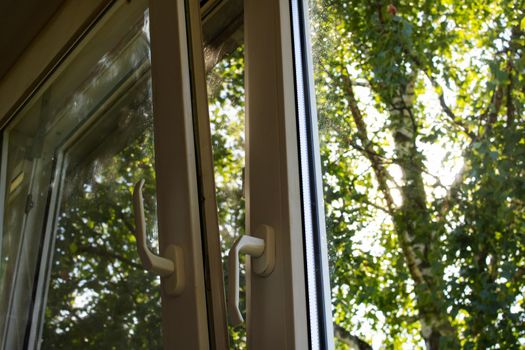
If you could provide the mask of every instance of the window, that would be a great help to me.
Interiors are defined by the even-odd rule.
[[[131,284],[144,272],[137,268],[137,259],[131,254],[134,242],[129,196],[129,186],[141,176],[150,180],[149,194],[154,196],[153,137],[149,52],[147,14],[136,10],[109,23],[119,29],[110,32],[107,27],[101,29],[83,50],[76,55],[57,78],[47,84],[25,107],[3,133],[3,161],[6,166],[4,186],[5,199],[2,255],[4,271],[2,275],[2,321],[4,348],[16,348],[42,342],[41,348],[88,348],[92,346],[120,347],[129,342],[129,337],[143,338],[156,331],[157,347],[160,346],[160,308],[159,281],[152,276],[146,276],[147,285],[141,296],[129,294],[138,289]],[[151,213],[155,214],[153,201]]]
[[[31,69],[31,59],[23,56],[0,85],[1,136],[0,183],[0,343],[2,349],[74,348],[255,349],[437,348],[518,348],[524,344],[523,277],[523,94],[523,12],[505,4],[422,4],[284,0],[112,1],[97,0],[97,6],[65,4],[27,52],[36,61],[46,43],[53,47],[37,65],[46,70]],[[87,28],[71,19],[94,20]]]
[[[198,15],[198,8],[178,8],[172,4],[148,7],[145,1],[119,1],[110,7],[77,46],[16,114],[3,130],[2,163],[3,223],[1,235],[1,349],[65,348],[163,348],[165,344],[185,348],[208,348],[209,336],[195,162],[191,104],[180,103],[191,99],[186,27],[174,27],[165,39],[158,32],[167,33],[165,23],[175,18],[185,24],[186,12]],[[170,275],[159,278],[145,270],[137,253],[132,195],[133,184],[145,179],[143,191],[150,250],[166,259],[165,250],[172,245],[183,251],[178,257],[185,272],[175,277],[184,281],[183,293],[174,298],[169,287]],[[167,76],[154,62],[169,56],[173,58],[170,64],[183,80]],[[157,92],[163,86],[171,92],[168,99]],[[180,117],[173,119],[164,116],[173,112]],[[175,184],[164,180],[175,179]]]
[[[106,10],[78,44],[17,112],[3,130],[2,183],[5,193],[2,238],[9,250],[3,250],[2,306],[7,311],[3,326],[3,348],[139,347],[228,348],[222,260],[234,242],[224,239],[221,251],[219,227],[227,227],[226,218],[235,212],[242,219],[230,228],[264,242],[264,251],[274,255],[275,264],[261,272],[256,257],[243,260],[245,301],[240,307],[247,321],[239,328],[231,328],[232,346],[306,348],[314,338],[309,329],[303,242],[304,238],[297,138],[290,16],[288,9],[246,2],[243,15],[236,3],[204,2],[202,8],[193,2],[151,3],[148,11],[144,1],[118,1]],[[207,66],[211,83],[215,74],[242,74],[244,60],[246,82],[230,86],[240,94],[246,89],[246,127],[240,118],[221,125],[220,115],[212,115],[211,134],[204,73]],[[145,217],[149,238],[158,234],[158,248],[153,238],[149,248],[156,259],[175,271],[159,279],[141,269],[134,245],[138,239],[129,233],[136,230],[132,218],[140,224],[140,205],[132,216],[132,183],[145,178]],[[220,167],[221,154],[211,148],[223,125],[238,133],[228,135],[246,150],[223,143],[235,157],[236,204],[228,205],[221,196],[225,188],[212,171]],[[203,31],[207,48],[215,44],[227,49],[228,55],[204,56],[201,39]],[[172,295],[168,286],[173,276],[183,279],[183,289]],[[181,252],[173,262],[166,261],[169,246]],[[239,307],[230,293],[228,297],[231,312]],[[242,98],[236,103],[228,102],[231,111],[243,106]],[[246,220],[243,225],[243,192],[246,204]],[[229,285],[234,270],[226,269]],[[283,20],[283,27],[266,25]],[[200,27],[200,11],[206,17]],[[221,92],[230,88],[217,84]],[[143,338],[156,338],[146,344]],[[221,14],[229,15],[226,24]]]

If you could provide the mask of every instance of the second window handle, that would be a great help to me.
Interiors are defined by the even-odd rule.
[[[257,275],[264,277],[270,275],[274,268],[275,262],[275,236],[273,228],[267,225],[261,225],[256,231],[257,237],[246,235],[239,237],[234,243],[229,252],[228,259],[229,274],[228,289],[228,311],[230,324],[235,327],[243,322],[243,318],[239,308],[239,276],[240,272],[239,261],[239,254],[243,253],[251,256],[251,263],[252,271]]]

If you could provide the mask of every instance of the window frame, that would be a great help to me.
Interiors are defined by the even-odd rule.
[[[312,347],[325,349],[334,349],[330,280],[328,257],[328,249],[322,178],[322,169],[320,156],[319,133],[315,89],[315,83],[313,75],[313,62],[308,11],[308,2],[301,0],[290,0],[294,54],[295,85],[297,109],[297,118],[299,133],[300,167],[302,187],[302,193],[303,219],[305,223],[305,253],[307,257],[305,261],[307,273],[310,320],[310,329],[312,334],[316,334],[317,342],[311,334]]]
[[[269,277],[261,277],[249,272],[247,280],[247,317],[248,349],[334,349],[331,314],[327,251],[316,114],[306,2],[302,0],[269,0],[264,2],[245,0],[245,16],[247,133],[246,230],[247,234],[256,234],[258,225],[264,224],[272,226],[276,234],[276,261],[274,270]]]
[[[289,4],[288,0],[253,1],[245,0],[245,21],[246,99],[246,232],[255,236],[259,225],[268,225],[274,228],[276,249],[275,268],[268,277],[256,276],[247,266],[247,318],[248,348],[257,350],[273,348],[288,349],[310,349],[306,282],[303,228],[299,166],[292,42]]]
[[[211,162],[211,148],[206,149],[206,133],[201,132],[200,147],[196,145],[194,137],[194,120],[200,120],[201,124],[207,120],[206,93],[200,22],[200,6],[192,1],[179,0],[175,2],[151,1],[149,5],[151,42],[151,70],[153,90],[153,97],[159,231],[159,248],[162,253],[164,246],[175,243],[183,247],[186,279],[186,287],[181,296],[171,297],[161,291],[164,349],[189,348],[196,349],[227,348],[227,339],[222,274],[212,279],[216,292],[210,294],[211,301],[206,298],[206,286],[202,239],[201,224],[211,229],[216,222],[215,195],[209,196],[206,214],[201,213],[200,203],[202,187],[198,185],[196,165]],[[14,66],[0,82],[0,131],[4,129],[23,107],[42,92],[51,81],[56,78],[67,64],[107,20],[118,11],[126,11],[125,6],[140,6],[148,1],[102,0],[83,3],[81,7],[76,1],[68,0]],[[34,326],[31,335],[32,346],[38,349],[38,331]],[[45,279],[38,278],[39,295],[46,295]],[[218,241],[216,247],[208,243],[207,250],[219,252],[215,257],[221,259]],[[53,241],[47,234],[43,249],[52,249]],[[57,202],[57,191],[53,191],[53,204]],[[34,307],[32,319],[39,318]],[[41,265],[39,274],[47,268]],[[209,315],[215,316],[209,320]]]

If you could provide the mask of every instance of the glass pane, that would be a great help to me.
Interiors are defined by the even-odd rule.
[[[316,97],[317,102],[330,266],[334,329],[337,349],[522,349],[525,345],[525,194],[524,43],[525,39],[522,3],[494,1],[485,2],[413,1],[384,2],[318,0],[309,1]]]
[[[239,42],[227,42],[213,53],[214,57],[220,57],[209,71],[207,76],[208,94],[208,100],[211,128],[211,132],[217,203],[223,267],[226,287],[228,282],[227,255],[235,239],[245,233],[244,175],[245,157],[244,92],[244,51]],[[238,349],[246,349],[246,332],[242,325],[235,328],[229,327],[230,345]],[[241,309],[245,310],[244,303],[244,297],[241,293]],[[240,285],[242,293],[245,283],[241,275]]]
[[[61,203],[57,223],[55,243],[42,340],[44,349],[99,348],[130,348],[142,349],[161,348],[159,296],[160,286],[159,280],[144,270],[137,257],[134,234],[134,225],[130,197],[130,191],[136,181],[143,177],[148,182],[145,189],[148,224],[155,226],[155,218],[153,152],[153,132],[149,78],[146,74],[141,82],[123,92],[121,100],[102,116],[99,125],[94,126],[74,144],[68,152],[63,166],[65,178],[61,191]]]
[[[5,173],[3,177],[4,211],[1,239],[0,298],[0,325],[3,335],[2,340],[12,339],[13,343],[9,342],[7,344],[17,344],[16,348],[22,345],[25,327],[28,318],[26,305],[30,303],[37,256],[39,252],[39,232],[45,224],[45,209],[47,205],[49,184],[52,176],[54,159],[40,157],[41,145],[32,143],[38,131],[30,137],[21,129],[9,133],[4,136],[4,151],[2,159]],[[12,338],[8,338],[7,332],[9,328],[14,329]]]
[[[148,227],[156,229],[154,156],[153,151],[153,124],[149,67],[149,37],[147,16],[139,6],[133,6],[110,19],[79,52],[73,52],[71,60],[24,108],[3,133],[3,167],[2,182],[4,195],[0,297],[0,324],[3,334],[3,348],[20,349],[40,343],[41,348],[58,349],[122,348],[152,349],[161,348],[160,285],[158,278],[144,272],[136,253],[131,202],[131,192],[134,182],[142,178],[146,179],[145,193]]]

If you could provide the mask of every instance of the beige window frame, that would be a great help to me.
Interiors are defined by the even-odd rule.
[[[196,165],[206,160],[205,148],[196,146],[194,138],[194,120],[207,120],[207,115],[200,21],[200,9],[197,2],[185,1],[151,1],[149,5],[151,41],[151,71],[152,77],[157,183],[157,197],[159,232],[159,252],[172,243],[180,246],[184,253],[185,287],[181,295],[171,296],[161,291],[162,307],[163,341],[166,349],[227,349],[227,340],[222,282],[222,275],[210,278],[211,283],[220,284],[214,288],[213,298],[209,295],[207,301],[203,246],[201,229],[205,223],[209,231],[217,217],[215,207],[210,207],[202,218],[200,209],[201,197]],[[4,128],[23,106],[63,69],[79,50],[110,17],[121,11],[130,11],[130,8],[147,7],[147,0],[127,0],[110,1],[102,0],[83,2],[68,0],[0,83],[0,128]],[[220,269],[220,261],[214,264],[206,260],[207,265]],[[213,192],[205,203],[215,203]],[[208,249],[218,249],[218,241],[216,247],[207,241]],[[214,305],[212,313],[208,302]],[[205,115],[199,118],[198,113]]]
[[[246,232],[256,235],[259,225],[270,225],[275,231],[275,269],[269,276],[261,277],[248,269],[247,308],[248,349],[333,349],[333,343],[325,227],[316,115],[306,0],[271,0],[261,1],[245,0],[244,7],[246,78],[246,131],[247,135],[246,166],[247,171],[246,192]]]

